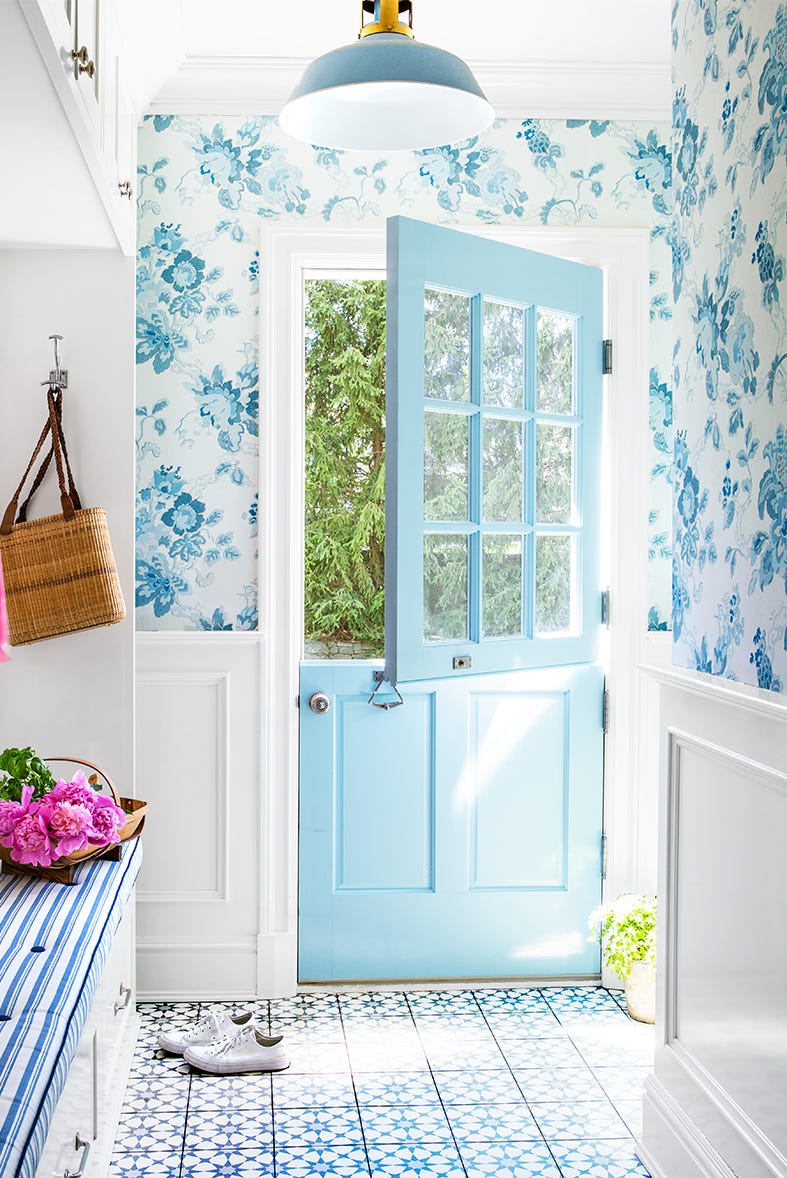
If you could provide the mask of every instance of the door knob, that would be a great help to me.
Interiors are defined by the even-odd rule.
[[[309,706],[314,713],[319,714],[324,714],[328,712],[331,706],[331,701],[329,696],[322,692],[314,692],[309,699]]]

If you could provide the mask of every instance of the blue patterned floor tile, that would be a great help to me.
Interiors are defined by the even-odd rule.
[[[530,1109],[543,1135],[550,1144],[557,1140],[593,1140],[618,1139],[625,1136],[626,1127],[610,1102],[605,1099],[599,1101],[581,1101],[564,1104],[552,1103],[530,1103]]]
[[[643,1104],[641,1099],[614,1101],[616,1110],[630,1131],[634,1136],[639,1138],[642,1134]]]
[[[345,1108],[276,1109],[274,1121],[277,1153],[280,1147],[317,1147],[363,1146],[360,1120],[357,1108]]]
[[[273,1178],[274,1173],[273,1154],[268,1148],[244,1149],[246,1150],[220,1149],[186,1151],[182,1160],[181,1178]]]
[[[171,1152],[182,1147],[186,1119],[185,1112],[166,1112],[152,1109],[144,1112],[127,1112],[122,1115],[117,1128],[114,1147],[116,1152],[138,1152],[147,1150]]]
[[[260,1073],[234,1076],[230,1075],[222,1076],[196,1072],[192,1078],[189,1100],[189,1112],[215,1109],[219,1110],[231,1107],[235,1109],[267,1111],[271,1110],[271,1075]]]
[[[309,1147],[305,1148],[276,1148],[276,1168],[278,1178],[349,1178],[368,1178],[369,1173],[365,1151],[362,1147],[340,1147],[334,1148]]]
[[[568,1142],[555,1144],[552,1148],[564,1178],[648,1178],[647,1172],[637,1157],[635,1151],[633,1141],[629,1139],[619,1141],[579,1142]]]
[[[289,1072],[299,1074],[320,1073],[335,1074],[349,1073],[349,1061],[345,1044],[343,1043],[297,1044],[289,1048],[290,1064]]]
[[[625,1067],[594,1067],[593,1072],[597,1080],[606,1093],[614,1103],[620,1100],[641,1099],[643,1086],[646,1078],[652,1073],[652,1067],[638,1066],[627,1066]]]
[[[409,993],[408,998],[410,1009],[416,1014],[420,1012],[427,1013],[443,1012],[447,1014],[467,1010],[477,1011],[478,1007],[472,991],[417,991]]]
[[[464,1144],[460,1146],[460,1152],[466,1167],[468,1178],[560,1178],[560,1173],[547,1146],[534,1142],[516,1142],[475,1145]]]
[[[522,1095],[511,1073],[507,1070],[475,1072],[471,1071],[434,1071],[434,1081],[445,1105],[464,1105],[517,1103],[522,1101]]]
[[[179,1147],[176,1152],[161,1152],[119,1153],[113,1154],[108,1173],[108,1178],[179,1178],[181,1162],[181,1151]]]
[[[503,1142],[533,1140],[541,1140],[541,1134],[526,1104],[522,1101],[520,1105],[513,1104],[490,1106],[449,1106],[447,1110],[451,1128],[458,1143]]]
[[[373,1178],[465,1178],[465,1172],[456,1145],[452,1144],[370,1146],[368,1150],[372,1174]]]
[[[505,989],[475,990],[475,996],[482,1009],[486,1012],[496,1011],[501,1012],[520,1013],[530,1009],[536,1011],[545,1009],[545,1000],[540,990],[524,988],[520,989]]]
[[[558,987],[556,988],[544,988],[541,992],[547,1003],[555,1010],[598,1010],[609,1009],[616,1001],[607,990],[599,987]]]
[[[188,1020],[194,1020],[199,1016],[200,1002],[138,1002],[137,1010],[143,1020],[163,1021]]]
[[[185,1152],[195,1152],[215,1148],[222,1150],[245,1150],[255,1148],[271,1150],[273,1146],[273,1115],[270,1106],[265,1110],[243,1110],[232,1107],[219,1110],[196,1109],[190,1110],[186,1127]]]
[[[181,1074],[189,1077],[191,1070],[181,1056],[155,1049],[147,1052],[136,1051],[134,1056],[129,1074],[134,1077],[143,1078],[151,1076],[159,1078],[166,1074]]]
[[[343,1017],[358,1016],[363,1014],[381,1016],[406,1016],[409,1012],[407,999],[404,993],[399,990],[390,992],[354,993],[342,994],[339,1001]]]
[[[130,1077],[126,1089],[124,1100],[124,1111],[145,1111],[150,1109],[166,1111],[185,1111],[189,1093],[190,1077],[179,1073],[171,1073],[167,1071],[158,1076],[150,1076]]]
[[[486,1016],[488,1026],[499,1043],[513,1038],[558,1037],[566,1034],[566,1030],[554,1014],[545,1005],[543,1011],[523,1011],[518,1013],[511,1011],[491,1012]]]
[[[580,1066],[582,1061],[575,1047],[567,1037],[549,1037],[543,1038],[523,1039],[517,1043],[508,1043],[505,1052],[505,1059],[513,1070],[534,1067],[543,1067],[550,1068]]]
[[[620,1030],[607,1026],[598,1026],[591,1030],[586,1027],[580,1030],[569,1032],[569,1036],[586,1062],[592,1067],[652,1067],[654,1055],[654,1044],[652,1035],[630,1032],[628,1027],[624,1026]]]
[[[349,1075],[322,1074],[281,1074],[274,1077],[273,1088],[274,1109],[288,1108],[332,1107],[355,1106],[355,1095],[352,1081]]]
[[[410,1072],[400,1071],[393,1075],[389,1072],[373,1073],[358,1073],[355,1077],[355,1087],[359,1105],[419,1105],[440,1103],[435,1083],[429,1072]]]
[[[604,1099],[605,1094],[591,1070],[579,1062],[579,1066],[555,1068],[531,1068],[515,1071],[515,1078],[525,1098],[530,1102],[567,1102]]]
[[[435,1143],[451,1141],[451,1134],[445,1113],[439,1104],[422,1106],[392,1106],[380,1107],[364,1106],[360,1112],[367,1146],[403,1143]]]

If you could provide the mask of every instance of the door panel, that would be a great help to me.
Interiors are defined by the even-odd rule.
[[[386,712],[367,703],[375,683],[370,664],[321,662],[301,664],[300,980],[529,976],[598,973],[598,948],[586,942],[586,916],[600,897],[601,671],[596,667],[560,668],[403,685],[404,706]],[[327,714],[317,715],[307,707],[311,693],[325,691],[333,702]]]
[[[398,686],[404,703],[387,710],[372,705],[374,663],[304,662],[301,666],[300,978],[304,981],[596,975],[599,969],[599,948],[587,942],[587,918],[601,894],[602,722],[603,672],[594,662],[600,625],[598,572],[602,287],[598,270],[396,217],[389,222],[386,442],[386,676]],[[331,697],[330,710],[316,715],[307,703],[319,691]],[[395,701],[390,685],[384,683],[373,702]]]
[[[386,672],[392,681],[591,661],[596,657],[599,577],[599,481],[601,439],[602,274],[598,269],[403,218],[388,221],[386,580]]]

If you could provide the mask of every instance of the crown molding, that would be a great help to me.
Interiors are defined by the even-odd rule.
[[[670,62],[542,62],[496,63],[468,62],[495,109],[497,118],[585,118],[648,121],[669,121],[671,114]],[[288,58],[188,56],[150,103],[149,113],[222,116],[247,115],[278,115],[308,63],[308,59]]]

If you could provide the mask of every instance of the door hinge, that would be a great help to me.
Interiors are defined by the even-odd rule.
[[[601,624],[607,627],[610,625],[610,588],[605,588],[601,594]]]
[[[605,339],[602,343],[602,374],[611,374],[613,370],[612,365],[612,339]]]
[[[601,874],[602,880],[605,880],[607,876],[608,850],[608,840],[606,834],[602,833],[601,838],[600,852]]]
[[[610,694],[609,690],[605,688],[603,692],[602,701],[602,731],[605,736],[608,732],[609,726],[610,704]]]
[[[296,708],[300,709],[300,696],[298,693],[295,698],[295,704]]]

